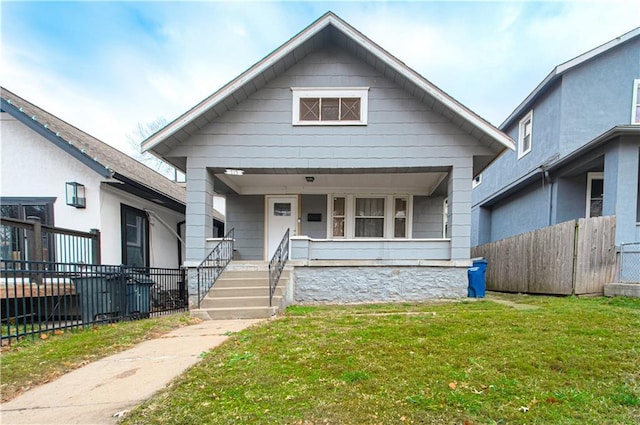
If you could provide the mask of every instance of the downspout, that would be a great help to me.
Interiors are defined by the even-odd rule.
[[[180,242],[184,244],[184,242],[179,234],[173,229],[153,211],[151,210],[145,209],[144,211],[151,215],[153,215],[165,228],[169,230],[169,232],[175,236],[178,240]]]

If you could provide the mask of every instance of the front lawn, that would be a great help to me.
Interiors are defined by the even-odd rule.
[[[522,310],[488,301],[410,305],[385,305],[334,307],[291,307],[283,317],[233,335],[224,345],[208,353],[205,359],[128,417],[124,424],[226,424],[249,423],[280,424],[402,424],[406,423],[483,424],[640,424],[640,299],[521,297],[507,297],[509,301],[539,307]]]

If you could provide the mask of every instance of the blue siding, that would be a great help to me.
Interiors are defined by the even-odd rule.
[[[300,228],[301,235],[307,236],[311,238],[322,239],[327,237],[327,195],[301,195],[301,219]],[[321,214],[321,222],[312,222],[308,221],[308,214]]]
[[[546,89],[545,93],[504,130],[517,142],[519,119],[533,109],[532,152],[517,160],[517,152],[506,152],[483,172],[482,182],[473,192],[472,223],[472,242],[473,246],[586,215],[586,169],[557,177],[553,184],[553,193],[548,193],[549,186],[534,185],[496,203],[490,199],[510,185],[571,153],[613,127],[630,124],[633,80],[640,78],[640,37],[568,70]],[[619,169],[617,152],[610,149],[605,158],[605,214],[617,214],[619,224],[622,217],[630,224],[622,224],[630,235],[636,216],[625,211],[637,212],[632,208],[638,204],[635,183],[621,188],[622,175],[633,177],[638,173],[629,171],[637,160],[637,151],[631,164],[626,164],[624,172]],[[622,211],[619,206],[623,196],[633,206]],[[549,211],[549,195],[554,204]]]
[[[536,184],[522,190],[506,199],[498,205],[493,207],[491,218],[491,240],[493,241],[502,239],[517,234],[523,233],[547,226],[549,222],[549,186],[542,187],[540,184]]]
[[[572,70],[563,77],[562,94],[562,124],[560,140],[561,154],[566,155],[616,125],[625,125],[630,124],[633,92],[632,87],[634,79],[640,78],[640,39],[636,39],[621,48],[613,49],[605,55],[594,59]]]
[[[303,169],[308,168],[357,168],[414,166],[419,167],[465,166],[472,156],[492,156],[491,151],[440,114],[360,60],[337,48],[327,48],[311,54],[290,68],[280,77],[268,83],[265,88],[253,94],[179,145],[168,156],[200,157],[207,167],[238,168],[244,169],[270,167]],[[369,87],[368,122],[367,126],[292,126],[292,87],[351,87]]]
[[[227,219],[226,228],[230,230],[233,227],[235,235],[235,259],[240,260],[264,260],[264,239],[265,231],[264,224],[265,220],[264,211],[264,196],[260,195],[247,196],[227,195],[226,200],[226,215]]]
[[[413,238],[443,238],[443,205],[444,197],[436,197],[414,196],[413,201]]]

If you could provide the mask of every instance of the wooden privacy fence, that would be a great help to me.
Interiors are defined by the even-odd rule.
[[[488,261],[486,280],[487,289],[497,291],[527,293],[569,295],[574,294],[596,294],[603,293],[604,284],[614,282],[616,273],[615,216],[573,220],[472,248],[472,257],[485,257]]]

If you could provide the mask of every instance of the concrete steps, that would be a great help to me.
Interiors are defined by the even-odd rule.
[[[252,318],[268,318],[277,314],[288,281],[289,271],[285,269],[281,277],[273,297],[272,307],[269,306],[269,285],[268,264],[264,262],[238,262],[232,261],[225,270],[213,287],[200,303],[200,309],[191,309],[191,315],[206,320]]]

